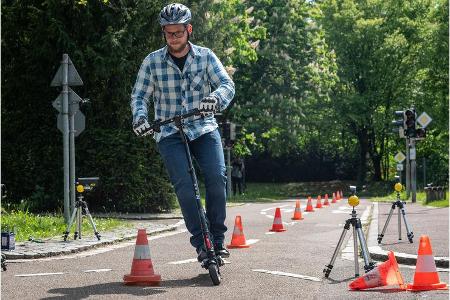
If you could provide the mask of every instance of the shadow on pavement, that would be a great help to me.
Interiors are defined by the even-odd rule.
[[[209,275],[210,274],[199,274],[197,277],[181,279],[171,280],[163,280],[161,283],[161,287],[194,287],[198,286],[205,287],[212,287],[214,286]]]
[[[93,295],[124,295],[126,298],[126,295],[145,296],[151,296],[167,292],[160,287],[129,286],[124,285],[123,282],[110,282],[112,283],[107,283],[85,286],[70,288],[58,288],[49,290],[48,293],[57,294],[56,296],[47,297],[42,299],[85,299]]]
[[[126,297],[127,295],[142,296],[149,296],[166,293],[166,288],[193,287],[199,286],[206,287],[214,287],[208,274],[200,274],[196,277],[183,279],[169,280],[162,280],[160,286],[128,286],[121,282],[114,282],[71,288],[60,288],[52,289],[47,292],[50,294],[56,294],[55,296],[47,297],[42,299],[72,299],[76,300],[88,298],[93,295],[123,295]]]
[[[355,279],[354,275],[353,277],[346,278],[341,280],[337,280],[330,278],[324,278],[324,281],[329,281],[330,284],[338,284],[343,282],[347,282],[351,280],[354,280]]]
[[[369,289],[357,291],[350,291],[353,293],[371,292],[376,292],[389,294],[392,293],[396,293],[405,292],[407,291],[399,288],[375,288],[373,289]]]

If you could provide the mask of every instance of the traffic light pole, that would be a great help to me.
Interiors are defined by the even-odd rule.
[[[417,184],[416,175],[416,155],[415,138],[411,138],[410,141],[410,155],[409,153],[410,158],[411,178],[411,179],[412,202],[415,203],[416,201]]]
[[[409,138],[406,138],[406,169],[405,173],[406,189],[407,199],[409,199],[410,195],[411,180],[410,163],[410,153],[409,142]]]

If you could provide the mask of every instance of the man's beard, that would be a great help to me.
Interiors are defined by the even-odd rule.
[[[187,46],[188,44],[187,40],[185,43],[180,44],[173,46],[172,46],[168,44],[169,50],[169,52],[173,54],[177,54],[183,52]]]

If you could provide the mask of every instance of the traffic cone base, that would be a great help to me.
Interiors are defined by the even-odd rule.
[[[241,218],[241,216],[236,216],[235,221],[235,225],[232,237],[231,244],[227,245],[228,248],[248,248],[251,246],[246,243],[246,241],[245,236],[243,232],[243,228]]]
[[[388,285],[393,285],[398,284],[403,291],[405,288],[403,278],[398,268],[398,265],[393,252],[389,250],[388,255],[388,260],[385,262],[379,265],[374,269],[360,277],[356,279],[351,283],[350,282],[349,288],[353,290],[361,290],[383,286]]]
[[[416,269],[414,277],[413,283],[407,285],[407,290],[412,291],[439,290],[444,290],[448,289],[448,285],[446,283],[440,282],[435,263],[430,241],[428,236],[422,235],[420,238],[419,247],[416,265]]]
[[[126,285],[143,285],[150,286],[159,285],[161,280],[161,276],[154,273],[153,266],[150,255],[150,251],[147,238],[146,229],[139,229],[138,232],[133,260],[130,274],[124,275],[123,280]]]
[[[272,229],[270,229],[270,231],[275,232],[283,232],[287,230],[285,229],[284,229],[281,217],[281,213],[280,208],[276,208],[274,220],[272,227]]]

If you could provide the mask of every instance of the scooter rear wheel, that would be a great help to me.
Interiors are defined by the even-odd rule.
[[[219,267],[215,264],[210,264],[208,268],[209,274],[214,285],[219,285],[221,281],[221,275],[220,277]]]

